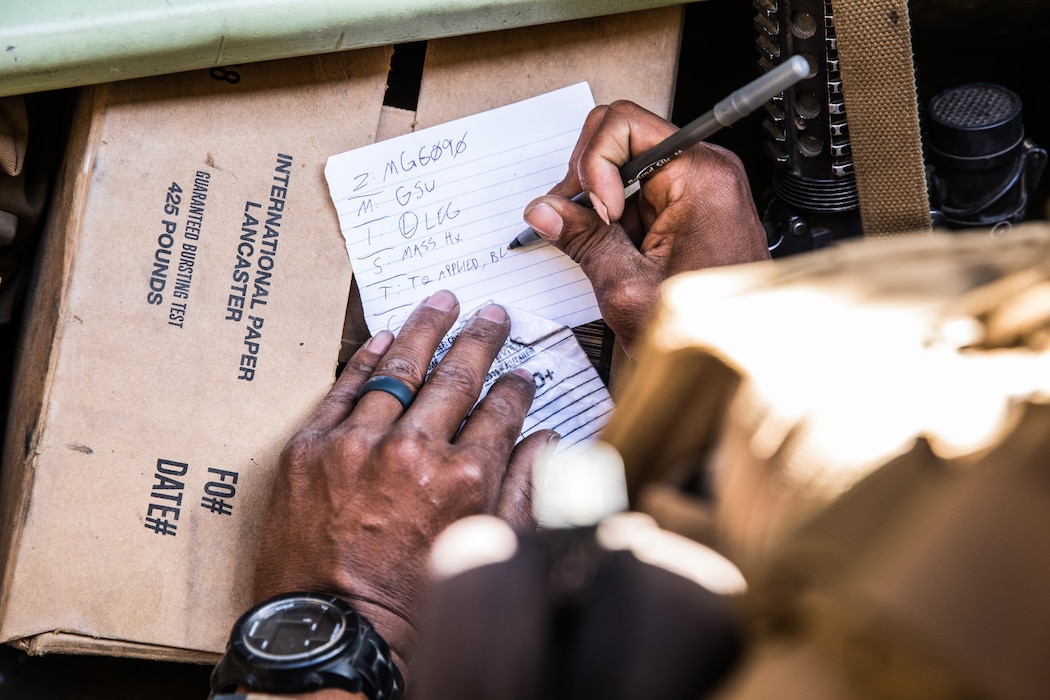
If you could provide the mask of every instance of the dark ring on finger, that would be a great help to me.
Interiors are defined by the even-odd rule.
[[[370,391],[382,391],[389,394],[398,400],[402,405],[404,410],[407,410],[414,400],[414,394],[412,389],[404,382],[394,377],[382,375],[378,375],[370,378],[363,384],[358,394],[358,400]]]

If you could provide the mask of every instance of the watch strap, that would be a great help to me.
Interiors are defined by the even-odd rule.
[[[307,592],[293,592],[275,596],[252,607],[235,623],[226,652],[213,671],[211,679],[213,699],[224,698],[256,700],[272,697],[269,693],[280,694],[310,692],[326,688],[336,688],[363,694],[371,700],[401,700],[404,690],[404,681],[386,642],[366,618],[356,612],[348,602],[335,595]],[[340,610],[343,615],[355,621],[356,636],[340,654],[321,659],[315,665],[296,663],[286,668],[272,662],[262,666],[253,663],[251,656],[238,641],[242,627],[260,610],[275,603],[297,599],[322,600]],[[235,688],[247,686],[250,690],[247,694],[234,692]]]
[[[334,684],[325,687],[340,687],[362,693],[371,700],[401,700],[404,689],[403,678],[392,657],[388,644],[374,628],[368,620],[355,611],[361,630],[360,643],[363,647],[353,660],[345,658],[338,663],[344,666],[343,673],[338,673],[337,663],[331,666],[321,676],[339,675],[345,677],[351,674],[356,675],[359,686],[356,690]]]

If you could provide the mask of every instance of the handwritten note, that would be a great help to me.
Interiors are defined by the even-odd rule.
[[[486,375],[482,393],[482,398],[499,376],[516,368],[522,368],[531,372],[538,388],[522,429],[522,438],[539,429],[553,429],[561,436],[556,452],[567,454],[582,449],[594,441],[609,419],[614,407],[611,396],[571,330],[567,327],[514,307],[506,307],[511,323],[510,335]],[[473,312],[461,315],[461,320],[441,342],[430,365],[431,370],[443,358]]]
[[[454,292],[465,310],[489,300],[518,307],[571,328],[600,318],[591,284],[575,262],[547,243],[509,251],[506,246],[524,227],[521,215],[526,204],[561,180],[585,118],[594,103],[586,82],[530,99],[329,157],[325,173],[361,295],[367,324],[372,334],[383,329],[397,331],[420,301],[442,287]]]

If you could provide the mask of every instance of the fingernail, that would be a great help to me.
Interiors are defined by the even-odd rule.
[[[608,209],[601,200],[596,197],[590,196],[590,200],[595,211],[601,219],[606,225],[611,224]]]
[[[511,373],[533,382],[535,381],[533,373],[525,369],[519,367],[512,370],[511,369]]]
[[[526,222],[542,237],[547,239],[560,237],[563,226],[563,219],[555,209],[546,203],[540,203],[526,210],[523,216]]]
[[[488,304],[481,308],[477,314],[478,318],[483,318],[489,321],[500,324],[504,323],[509,319],[506,312],[499,304]]]
[[[385,354],[390,347],[394,338],[393,334],[385,330],[379,332],[368,340],[365,345],[367,350],[379,355]]]
[[[424,302],[426,306],[438,309],[444,312],[448,312],[455,306],[457,301],[455,296],[450,292],[446,290],[440,290],[432,295]]]

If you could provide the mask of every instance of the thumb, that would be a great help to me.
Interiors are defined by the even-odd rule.
[[[521,440],[513,449],[501,486],[496,514],[510,524],[513,529],[519,532],[535,528],[536,524],[534,511],[532,485],[533,472],[537,462],[546,458],[556,447],[559,437],[554,431],[540,430]]]
[[[545,196],[534,200],[526,209],[523,215],[524,219],[542,238],[558,248],[579,264],[597,291],[623,281],[624,270],[634,269],[639,265],[641,254],[629,238],[623,227],[616,223],[608,224],[592,209],[557,196]]]
[[[595,211],[560,197],[548,195],[533,201],[524,212],[525,221],[543,238],[561,250],[578,263],[592,285],[602,316],[625,348],[630,349],[641,336],[655,302],[657,290],[662,274],[659,264],[646,258],[630,239],[626,230],[619,223],[605,224]]]

